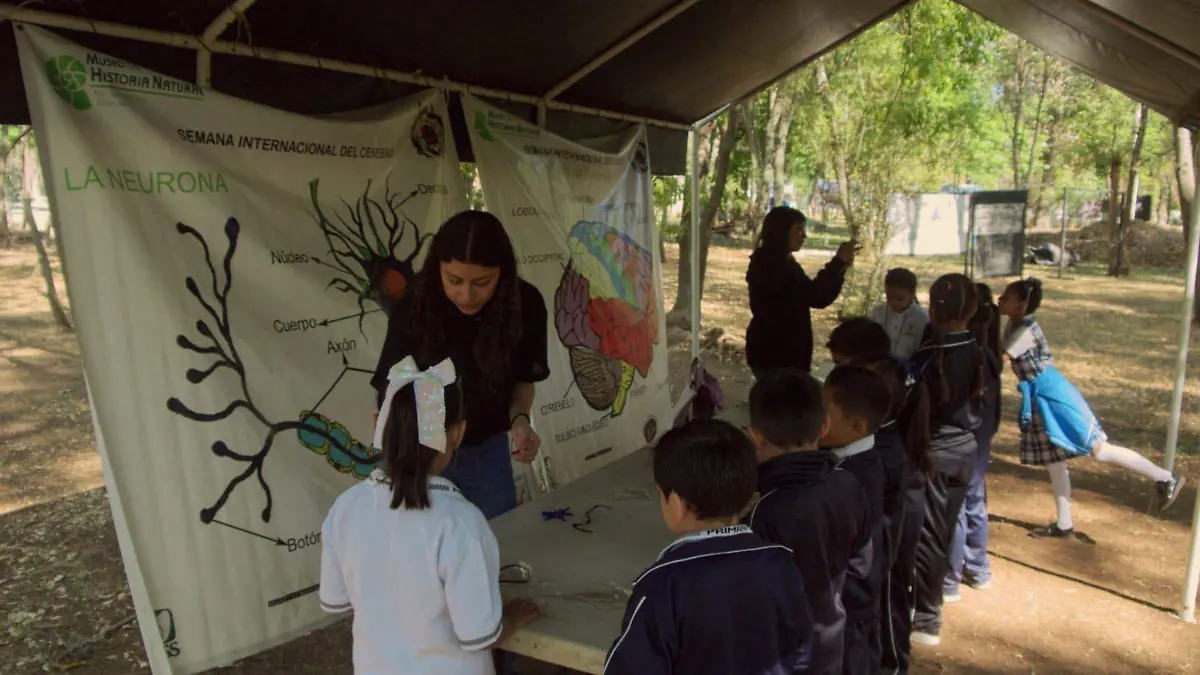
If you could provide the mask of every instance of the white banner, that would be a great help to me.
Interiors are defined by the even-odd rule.
[[[114,518],[144,640],[154,673],[192,673],[227,663],[311,630],[325,622],[317,601],[321,523],[335,497],[371,470],[370,427],[375,395],[368,383],[386,327],[382,304],[404,290],[431,231],[466,203],[443,95],[429,91],[368,117],[340,120],[312,119],[225,97],[92,51],[32,26],[17,27],[22,67],[55,217],[61,220],[73,311],[76,319]]]
[[[534,409],[536,425],[543,440],[542,475],[549,488],[569,482],[650,443],[671,426],[668,359],[657,234],[652,215],[651,180],[644,128],[584,145],[563,139],[469,96],[462,98],[488,210],[502,218],[519,256],[520,275],[541,290],[551,317],[550,379],[538,385]]]

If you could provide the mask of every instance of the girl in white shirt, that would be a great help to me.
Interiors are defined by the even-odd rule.
[[[439,477],[465,433],[461,390],[450,359],[422,372],[410,355],[391,368],[375,432],[375,447],[381,449],[382,464],[369,479],[350,488],[335,501],[322,528],[323,555],[319,596],[323,609],[333,614],[353,610],[353,662],[356,675],[493,675],[495,671],[490,649],[499,646],[513,631],[537,617],[537,607],[529,600],[514,600],[502,606],[499,585],[499,558],[497,542],[481,512],[449,481]]]
[[[891,341],[893,357],[905,361],[909,360],[919,347],[926,327],[929,321],[928,314],[916,299],[918,280],[914,273],[904,268],[893,268],[887,274],[884,281],[886,302],[878,304],[872,312],[870,318],[885,328]]]

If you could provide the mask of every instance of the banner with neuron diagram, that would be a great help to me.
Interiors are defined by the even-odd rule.
[[[69,286],[116,529],[150,663],[155,674],[205,671],[310,631],[326,622],[317,602],[321,525],[331,503],[346,488],[367,476],[379,460],[369,446],[375,394],[368,384],[386,328],[386,312],[406,288],[434,230],[452,214],[467,207],[443,94],[429,91],[369,114],[336,120],[307,118],[233,99],[85,48],[32,26],[20,25],[15,33],[55,217],[61,221]]]

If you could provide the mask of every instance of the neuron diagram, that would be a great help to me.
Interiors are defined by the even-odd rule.
[[[210,279],[199,281],[189,275],[183,282],[199,316],[190,334],[180,334],[175,341],[178,347],[210,360],[208,367],[188,369],[185,377],[191,385],[202,385],[216,373],[232,372],[240,383],[236,395],[225,407],[214,411],[197,410],[179,397],[168,398],[167,407],[172,412],[197,423],[217,423],[237,415],[247,415],[263,428],[255,448],[234,448],[223,439],[211,443],[211,454],[239,466],[222,491],[199,513],[202,523],[217,523],[282,544],[280,539],[263,536],[217,518],[233,493],[254,478],[263,498],[261,521],[270,522],[273,505],[272,489],[263,468],[267,458],[280,444],[280,439],[293,433],[300,446],[324,457],[331,468],[360,480],[369,476],[379,458],[376,450],[354,438],[345,425],[318,412],[321,406],[348,375],[370,375],[374,371],[355,366],[336,340],[329,340],[329,352],[341,352],[341,370],[317,402],[290,419],[270,419],[255,401],[245,364],[238,351],[229,309],[235,285],[234,262],[243,225],[235,218],[229,218],[224,226],[225,253],[215,253],[203,234],[187,224],[177,223],[177,233],[194,241],[202,254]],[[325,291],[353,296],[358,310],[346,316],[309,321],[313,330],[357,319],[358,333],[366,341],[362,319],[369,313],[391,310],[412,281],[415,261],[430,235],[421,235],[419,226],[405,214],[405,205],[422,194],[422,190],[397,192],[385,184],[382,197],[373,196],[370,182],[353,203],[342,198],[333,209],[319,203],[320,180],[310,182],[311,217],[320,230],[327,248],[321,256],[300,256],[331,275]]]

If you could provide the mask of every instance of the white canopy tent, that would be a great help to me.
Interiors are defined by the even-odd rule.
[[[332,5],[314,0],[197,0],[168,4],[152,0],[47,2],[0,3],[0,22],[19,21],[70,32],[72,38],[134,62],[161,64],[167,74],[261,103],[308,114],[351,110],[400,96],[404,87],[433,87],[485,97],[533,116],[538,123],[566,136],[598,135],[607,123],[646,123],[657,172],[682,173],[684,132],[694,140],[698,129],[724,111],[909,4],[908,0],[617,0],[592,4],[544,3],[517,11],[503,3],[470,0],[436,3],[374,3],[352,0]],[[1185,126],[1200,127],[1200,5],[1193,0],[956,0],[963,5]],[[1180,424],[1200,234],[1200,209],[1192,213],[1171,414],[1164,451],[1167,468],[1174,466]],[[9,124],[29,121],[12,34],[0,35],[0,119]],[[1192,542],[1180,613],[1183,620],[1194,622],[1200,571],[1200,499],[1192,524]],[[699,355],[700,293],[691,294],[692,353]],[[699,287],[699,246],[692,246],[691,288]],[[692,210],[691,241],[699,241],[698,210]],[[698,202],[697,184],[692,181],[692,200]]]

